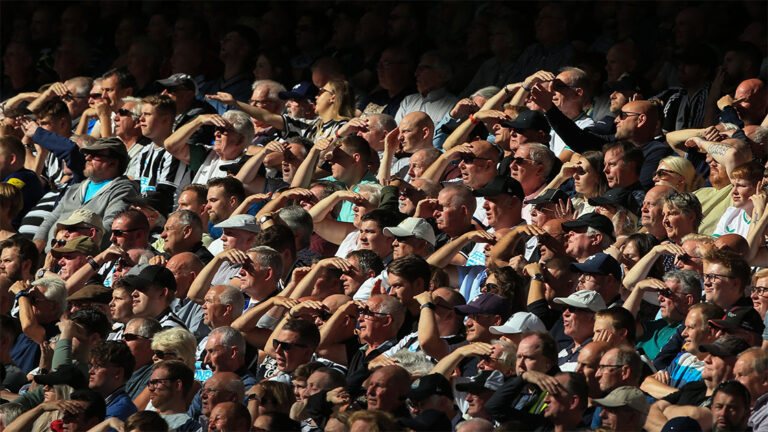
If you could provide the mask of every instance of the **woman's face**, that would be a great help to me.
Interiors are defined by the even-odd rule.
[[[49,402],[54,401],[56,400],[56,396],[54,387],[51,385],[46,385],[43,387],[44,393],[44,402]]]
[[[153,363],[157,363],[161,361],[171,359],[180,360],[176,353],[169,348],[162,346],[153,345],[152,347],[153,355],[152,360],[153,358]],[[162,352],[162,354],[159,353]]]
[[[481,290],[484,293],[488,293],[499,294],[498,283],[496,276],[494,274],[490,274],[487,278]]]
[[[327,84],[321,88],[316,98],[315,112],[319,115],[329,111],[333,106],[335,98],[335,92],[329,84]]]
[[[577,169],[574,178],[574,187],[577,192],[591,197],[598,189],[599,180],[598,175],[592,167],[586,158],[582,157],[577,162]]]
[[[675,206],[664,204],[663,209],[663,225],[668,237],[676,243],[679,243],[684,236],[695,231],[693,226],[695,216],[683,213],[680,209]]]
[[[670,186],[680,191],[684,191],[685,182],[685,178],[680,174],[670,169],[664,162],[660,162],[655,172],[653,179],[655,185],[665,185]]]
[[[768,287],[768,277],[764,277],[757,280],[755,286],[752,290],[751,298],[753,302],[753,306],[757,311],[761,317],[765,318],[766,311],[768,311],[768,291],[764,290],[764,288]]]
[[[253,73],[255,80],[261,80],[274,79],[274,72],[270,62],[264,55],[259,55],[257,59],[256,64],[253,70]]]
[[[632,240],[625,243],[622,252],[622,264],[624,264],[627,270],[631,269],[639,260],[641,258],[639,250],[635,241]]]

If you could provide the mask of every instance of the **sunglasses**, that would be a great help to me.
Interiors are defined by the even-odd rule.
[[[679,175],[679,174],[673,171],[662,169],[657,169],[655,173],[654,172],[654,177],[661,177],[674,174]]]
[[[675,293],[668,288],[665,288],[658,291],[658,294],[666,298],[672,298],[676,297],[676,293]]]
[[[137,334],[125,333],[122,336],[122,340],[126,341],[126,342],[138,340],[138,339],[151,340],[151,338],[148,338]],[[157,357],[162,359],[165,355],[165,353],[161,351],[153,351],[153,353],[159,353],[163,354]]]
[[[490,161],[490,159],[477,157],[473,155],[462,155],[460,159],[460,161],[465,163],[466,164],[471,164],[475,162],[475,160],[483,160]]]
[[[307,348],[309,347],[305,344],[288,342],[275,339],[273,339],[273,347],[276,351],[281,345],[284,351],[289,351],[293,348],[296,347],[303,348]]]
[[[176,353],[172,352],[172,351],[152,350],[153,355],[154,355],[159,359],[163,360],[166,356],[177,357]]]
[[[76,226],[68,226],[63,228],[63,230],[69,233],[73,233],[82,230],[87,230],[91,228],[92,227],[84,226],[80,226],[74,225]]]
[[[521,157],[516,157],[512,158],[511,163],[521,165],[531,164],[535,164],[535,162],[531,160]]]
[[[233,131],[233,129],[229,127],[226,127],[218,126],[215,128],[215,132],[222,134],[226,134]]]
[[[127,117],[131,117],[135,118],[136,117],[131,111],[124,108],[120,108],[119,110],[118,108],[117,114],[120,116]]]
[[[482,291],[487,293],[490,292],[499,292],[499,285],[498,285],[494,283],[485,283],[481,288]]]
[[[61,247],[65,245],[66,245],[66,240],[62,239],[56,240],[57,239],[52,239],[50,243],[51,248],[56,247]]]
[[[580,308],[572,306],[568,306],[564,309],[570,313],[584,312],[593,313],[591,310],[584,308]]]
[[[93,93],[89,94],[89,97],[95,99],[101,99],[102,97],[103,96],[99,93]]]
[[[360,310],[360,315],[369,317],[382,316],[389,316],[389,314],[372,311],[369,307],[368,308],[367,306]],[[397,239],[400,240],[400,238]]]
[[[641,113],[640,113],[620,111],[619,118],[621,120],[626,120],[628,117],[633,116],[638,116],[643,114]]]
[[[132,232],[139,230],[139,228],[133,228],[135,229],[131,229],[123,230],[115,229],[111,231],[112,234],[118,237],[122,237],[123,236],[127,233]]]

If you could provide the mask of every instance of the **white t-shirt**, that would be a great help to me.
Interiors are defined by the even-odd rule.
[[[338,248],[335,256],[346,259],[347,254],[350,252],[358,249],[358,242],[360,231],[356,230],[349,233],[341,243]]]
[[[554,154],[559,157],[563,150],[571,150],[565,143],[557,134],[553,128],[551,131],[551,136],[550,147]],[[573,121],[579,128],[583,129],[589,126],[593,126],[595,124],[593,119],[587,116],[583,113],[582,113]]]
[[[726,234],[738,234],[746,239],[749,229],[751,221],[748,218],[746,211],[732,206],[730,206],[725,211],[719,221],[713,233],[713,237],[716,238]]]

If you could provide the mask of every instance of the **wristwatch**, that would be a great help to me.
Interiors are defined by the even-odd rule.
[[[28,297],[30,296],[30,292],[27,290],[22,290],[16,294],[15,297],[15,299],[18,303],[19,298],[24,297]]]
[[[273,216],[271,215],[264,215],[266,216],[262,216],[259,220],[259,223],[262,224],[268,221],[273,219]]]
[[[532,275],[531,278],[533,280],[544,282],[544,278],[543,274],[539,273]]]
[[[43,277],[47,271],[52,271],[51,269],[47,268],[40,268],[36,273],[36,279],[39,279]]]
[[[430,302],[426,302],[420,306],[420,310],[427,308],[434,310],[435,310],[435,306],[434,303]]]

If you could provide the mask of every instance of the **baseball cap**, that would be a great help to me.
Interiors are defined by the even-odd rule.
[[[402,400],[408,399],[412,400],[419,401],[433,395],[445,396],[449,398],[453,398],[453,394],[451,386],[448,380],[442,374],[436,373],[421,376],[417,384],[412,385],[410,390],[399,398]]]
[[[647,414],[650,408],[650,404],[644,394],[639,388],[631,386],[621,386],[610,392],[606,397],[592,400],[594,403],[600,406],[607,407],[629,407],[643,414]]]
[[[564,231],[572,230],[572,229],[584,227],[591,227],[599,231],[604,234],[609,235],[612,239],[614,236],[614,231],[612,222],[607,217],[594,212],[590,212],[582,215],[578,219],[562,223],[562,227]]]
[[[593,312],[597,312],[601,310],[606,309],[606,305],[601,295],[595,291],[589,290],[579,290],[566,297],[558,297],[554,298],[553,302],[556,303],[583,309],[587,309]]]
[[[153,285],[159,285],[175,291],[177,287],[175,279],[172,272],[163,266],[142,264],[132,267],[122,278],[123,282],[135,289],[141,290]]]
[[[613,188],[606,191],[604,195],[588,199],[588,203],[593,206],[602,206],[607,205],[624,207],[631,212],[637,215],[640,212],[636,201],[632,196],[631,191],[623,188]]]
[[[128,153],[125,145],[122,140],[116,137],[106,137],[97,139],[93,144],[85,145],[79,149],[81,153],[86,154],[101,150],[108,150],[111,156],[119,160],[122,174],[127,166],[129,159]]]
[[[68,301],[78,300],[85,301],[90,301],[102,304],[109,304],[112,298],[112,290],[109,288],[99,284],[91,284],[84,287],[68,297]]]
[[[92,257],[98,255],[100,251],[99,248],[90,237],[84,236],[79,236],[69,240],[64,246],[52,249],[51,251],[55,254],[60,254],[74,252],[79,252]]]
[[[498,295],[490,293],[482,293],[474,298],[468,304],[464,305],[455,306],[454,309],[464,315],[478,314],[499,315],[505,320],[510,316],[508,303],[504,298]]]
[[[518,334],[529,330],[538,331],[545,331],[546,328],[542,321],[535,315],[529,312],[516,312],[502,325],[488,327],[491,334]]]
[[[557,203],[561,201],[567,201],[568,197],[566,193],[559,189],[547,189],[536,197],[532,199],[523,201],[526,204],[536,205],[540,204]]]
[[[168,196],[158,191],[148,191],[143,195],[123,198],[124,201],[130,205],[134,205],[140,207],[149,207],[157,211],[166,218],[172,209],[172,201],[168,199]]]
[[[598,253],[591,256],[581,263],[572,263],[570,266],[571,270],[578,273],[596,274],[603,275],[611,275],[618,280],[622,280],[622,276],[620,264],[611,255],[603,253]]]
[[[606,83],[607,88],[612,91],[640,93],[641,91],[638,81],[631,74],[624,72],[619,78],[616,82],[610,83]]]
[[[193,91],[196,95],[198,92],[198,86],[196,82],[193,77],[187,74],[183,73],[176,73],[164,79],[156,80],[157,84],[165,88],[182,87]]]
[[[453,430],[451,421],[444,412],[433,409],[429,409],[421,412],[417,415],[413,417],[401,417],[398,420],[402,425],[411,430],[418,431],[432,431],[449,432]]]
[[[495,370],[491,371],[482,371],[468,382],[456,384],[457,391],[460,391],[474,394],[478,394],[487,391],[495,391],[499,389],[504,382],[504,376],[500,371]]]
[[[709,320],[710,324],[716,327],[726,329],[733,329],[740,328],[758,334],[762,334],[765,327],[762,319],[757,311],[752,306],[735,306],[728,310],[723,318],[718,320]]]
[[[102,217],[90,210],[84,209],[77,209],[65,219],[56,223],[59,226],[74,226],[82,223],[90,225],[94,227],[99,231],[103,233],[104,230],[103,225]]]
[[[56,385],[65,384],[77,389],[83,389],[88,388],[88,379],[76,366],[64,364],[59,366],[56,370],[47,374],[39,375],[34,376],[34,381],[39,384],[44,385]]]
[[[390,236],[397,237],[414,237],[425,240],[429,243],[434,246],[436,242],[436,239],[434,231],[432,227],[425,219],[421,218],[409,217],[404,220],[398,225],[395,227],[387,227],[383,229],[384,233]]]
[[[717,339],[713,344],[703,344],[699,346],[700,352],[706,352],[714,356],[723,358],[724,357],[734,357],[751,347],[747,342],[740,338],[731,335],[727,335]]]
[[[319,90],[313,83],[307,81],[303,81],[293,86],[290,91],[282,91],[278,93],[278,97],[282,100],[295,99],[309,99],[313,98],[318,94]]]
[[[514,119],[516,120],[501,122],[500,124],[502,127],[518,129],[525,129],[540,130],[550,134],[550,125],[543,113],[537,111],[529,110],[521,113]]]
[[[675,417],[666,422],[660,432],[701,432],[702,429],[699,423],[695,420],[689,417]]]
[[[247,231],[256,233],[260,232],[260,226],[254,216],[246,214],[241,214],[232,216],[226,220],[214,226],[216,228],[222,228],[239,229]]]
[[[518,181],[508,176],[496,176],[488,183],[484,187],[477,189],[472,192],[474,196],[479,197],[491,196],[505,194],[517,197],[522,201],[525,197],[525,195],[522,187]]]

